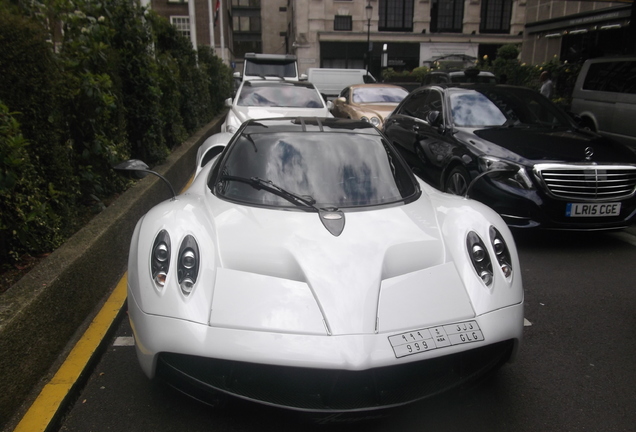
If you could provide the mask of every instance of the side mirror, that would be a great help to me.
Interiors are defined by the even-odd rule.
[[[125,171],[132,172],[139,178],[143,178],[149,173],[157,176],[163,180],[168,186],[172,194],[172,200],[176,199],[176,194],[171,184],[165,177],[154,171],[150,170],[147,164],[140,160],[132,159],[120,163],[114,167],[115,170],[120,171]]]
[[[327,101],[327,107],[330,111],[331,110],[334,108],[334,103],[331,101]]]
[[[299,81],[304,81],[308,80],[308,75],[306,74],[301,74],[299,78]]]
[[[442,123],[442,116],[440,112],[441,111],[431,111],[427,113],[426,117],[426,121],[433,127],[437,127],[441,125]]]
[[[233,75],[234,78],[241,78],[241,72],[234,72]]]
[[[336,100],[336,102],[343,103],[343,104],[346,103],[346,98],[342,97],[338,97]]]
[[[227,107],[231,107],[233,102],[233,99],[231,98],[227,98],[225,101],[225,106]]]

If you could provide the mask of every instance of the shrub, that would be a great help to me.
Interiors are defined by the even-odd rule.
[[[3,262],[15,261],[25,253],[36,254],[49,251],[61,243],[60,228],[63,220],[54,212],[50,203],[57,193],[52,184],[47,184],[32,160],[27,149],[29,144],[20,131],[20,126],[13,113],[9,113],[7,106],[0,101],[0,257]]]
[[[142,159],[152,166],[162,162],[171,149],[224,108],[224,100],[231,95],[233,81],[230,70],[207,47],[195,52],[188,40],[177,32],[166,20],[140,6],[137,1],[113,0],[98,2],[91,0],[61,0],[53,2],[9,2],[0,0],[0,75],[4,79],[0,89],[2,133],[0,137],[0,195],[2,199],[0,219],[0,257],[15,260],[23,253],[35,254],[52,250],[71,234],[88,208],[99,210],[105,206],[102,201],[125,188],[127,181],[112,170],[112,165],[130,157]]]

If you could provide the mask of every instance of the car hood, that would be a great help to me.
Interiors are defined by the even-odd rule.
[[[297,116],[320,117],[331,117],[331,115],[326,107],[320,108],[305,108],[283,107],[239,107],[235,106],[231,108],[233,113],[241,122],[243,122],[249,119],[257,119],[279,117],[293,117]]]
[[[346,223],[342,235],[334,236],[325,229],[316,213],[259,209],[252,207],[235,207],[216,217],[219,259],[224,264],[218,271],[212,307],[211,325],[234,327],[247,327],[254,330],[286,325],[274,321],[286,319],[297,322],[295,331],[306,333],[328,333],[336,335],[374,333],[380,324],[384,328],[406,328],[451,319],[463,319],[474,316],[468,296],[453,265],[445,265],[444,247],[438,227],[426,222],[435,221],[432,207],[421,203],[380,210],[345,213]],[[419,299],[419,314],[401,316]],[[299,310],[305,317],[316,316],[311,324],[297,316]],[[445,293],[438,293],[440,283],[447,285]],[[427,298],[420,297],[428,291],[436,291]],[[416,286],[418,294],[408,295]],[[273,316],[271,311],[278,311],[278,316]]]
[[[524,159],[535,162],[595,162],[600,163],[613,162],[636,163],[636,153],[628,147],[609,139],[596,134],[584,131],[542,128],[527,128],[515,127],[511,128],[495,128],[476,130],[471,132],[482,141],[477,143],[471,133],[463,131],[458,134],[457,138],[471,144],[477,144],[485,153],[510,159],[510,155],[507,151],[514,153]],[[585,158],[589,148],[593,154],[590,160]]]

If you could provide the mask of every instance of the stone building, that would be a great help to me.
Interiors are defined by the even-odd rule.
[[[498,48],[508,43],[521,46],[521,61],[531,64],[539,64],[556,56],[562,60],[579,61],[596,55],[622,53],[629,50],[627,43],[630,17],[634,9],[629,0],[615,2],[603,1],[543,0],[143,0],[190,37],[194,45],[214,45],[219,56],[239,70],[245,52],[291,54],[297,55],[301,74],[311,67],[367,68],[377,77],[385,66],[398,70],[409,70],[422,65],[430,66],[438,62],[450,62],[459,67],[467,66],[486,55],[494,60]]]

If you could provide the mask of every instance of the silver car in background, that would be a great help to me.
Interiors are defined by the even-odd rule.
[[[636,94],[636,56],[628,57],[611,57],[590,59],[585,62],[576,81],[572,98],[571,111],[581,117],[582,124],[594,131],[603,134],[632,147],[636,147]]]

